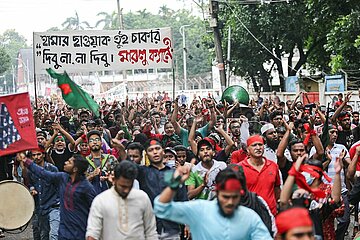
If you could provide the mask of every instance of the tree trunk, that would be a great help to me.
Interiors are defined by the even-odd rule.
[[[253,76],[250,77],[254,88],[255,92],[258,92],[260,90],[257,82],[255,77]]]
[[[283,70],[281,59],[281,50],[278,46],[275,48],[275,52],[276,58],[274,56],[273,59],[277,67],[278,73],[279,73],[280,87],[281,91],[285,91],[285,79],[284,75]]]
[[[269,73],[262,67],[260,70],[261,84],[263,88],[263,92],[270,92],[271,90],[271,86],[269,82]]]

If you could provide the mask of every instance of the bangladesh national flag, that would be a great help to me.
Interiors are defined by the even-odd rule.
[[[63,98],[68,105],[76,109],[85,108],[90,110],[97,116],[99,116],[99,106],[92,98],[92,97],[73,81],[70,78],[66,72],[63,73],[65,74],[59,74],[55,72],[55,71],[50,68],[46,70],[50,75],[52,78],[57,79],[58,87],[61,89]]]

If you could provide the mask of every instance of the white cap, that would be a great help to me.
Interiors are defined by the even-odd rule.
[[[275,131],[275,128],[273,124],[269,123],[266,124],[261,127],[261,133],[262,135],[267,131],[271,129],[274,129]]]

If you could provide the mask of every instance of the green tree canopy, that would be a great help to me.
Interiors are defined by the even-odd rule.
[[[220,16],[224,21],[226,26],[231,26],[232,30],[232,69],[235,74],[242,76],[248,76],[253,81],[255,89],[261,85],[265,91],[270,91],[270,70],[277,69],[280,79],[280,85],[284,91],[285,72],[283,68],[282,60],[287,59],[288,65],[288,76],[294,76],[306,64],[310,67],[319,69],[326,72],[330,71],[329,65],[331,53],[329,46],[325,48],[331,39],[341,45],[338,37],[341,33],[332,33],[337,37],[331,38],[331,33],[336,27],[338,20],[352,13],[360,5],[354,0],[349,0],[345,1],[339,0],[328,1],[324,0],[294,0],[292,1],[273,4],[240,5],[236,0],[226,4]],[[358,35],[355,34],[350,45],[354,48],[355,39]],[[355,17],[348,21],[355,22]],[[339,45],[330,44],[338,48]],[[226,38],[226,31],[223,32]],[[245,30],[245,25],[249,31]]]
[[[16,63],[16,58],[18,55],[19,50],[23,48],[27,48],[26,38],[18,33],[13,29],[9,29],[11,30],[7,30],[1,35],[0,36],[0,47],[3,47],[10,58],[12,63]]]
[[[7,52],[6,51],[4,47],[0,47],[0,75],[1,75],[6,72],[10,68],[11,64],[11,58]]]

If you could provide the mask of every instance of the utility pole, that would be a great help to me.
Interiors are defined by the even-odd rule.
[[[122,15],[122,10],[120,6],[120,0],[117,0],[118,15],[119,27],[120,29],[124,29]]]
[[[225,67],[223,53],[221,42],[220,32],[218,24],[219,3],[217,0],[209,0],[210,4],[210,13],[211,17],[210,22],[210,26],[213,30],[214,36],[214,40],[216,56],[218,62],[217,66],[219,70],[220,76],[221,90],[224,91],[226,86],[226,80]]]
[[[185,27],[191,26],[189,25],[182,25],[179,30],[181,35],[182,35],[183,47],[183,69],[184,85],[184,89],[186,92],[187,88],[187,53],[186,44]]]
[[[120,4],[120,0],[117,0],[118,15],[119,27],[120,30],[124,29],[123,20],[122,10]],[[125,88],[127,88],[127,74],[126,70],[123,70],[122,73],[123,79],[123,83],[125,83]],[[113,80],[113,86],[114,84],[114,78]],[[113,70],[113,74],[115,73]]]

